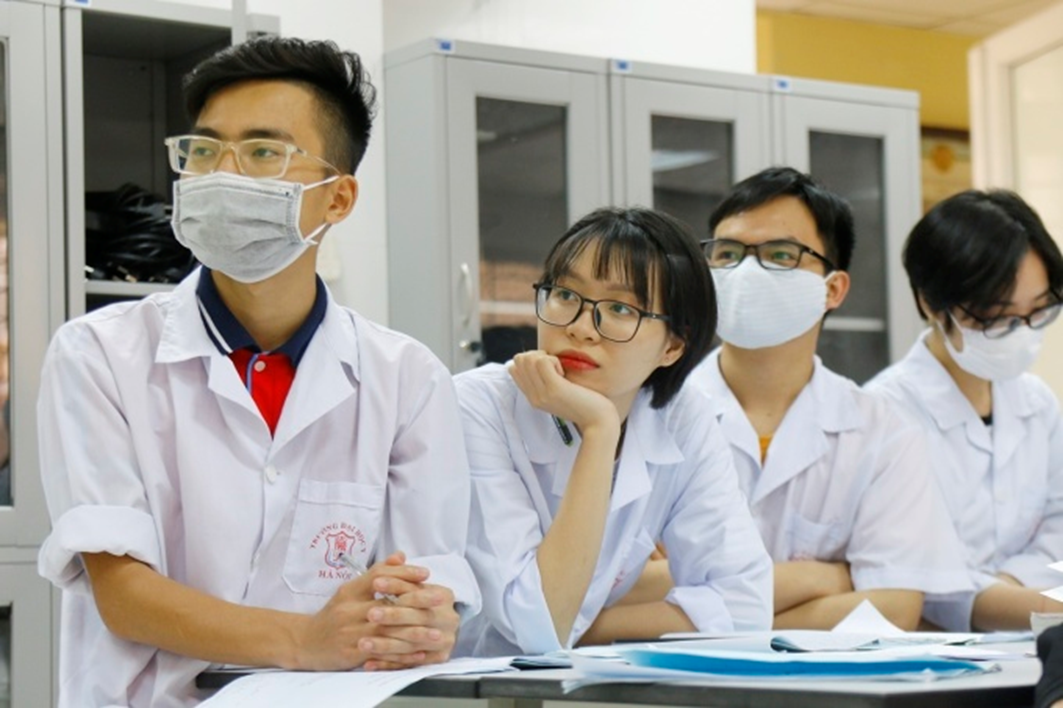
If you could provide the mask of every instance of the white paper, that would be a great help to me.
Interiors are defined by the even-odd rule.
[[[1063,585],[1040,592],[1041,594],[1057,602],[1063,602]],[[1058,561],[1047,565],[1051,569],[1063,573],[1063,561]]]
[[[510,657],[492,659],[458,659],[445,663],[398,671],[302,672],[273,671],[253,674],[234,681],[200,706],[212,708],[290,708],[294,706],[336,706],[344,708],[372,708],[412,684],[424,678],[443,675],[490,673],[509,670]]]
[[[831,630],[833,632],[847,634],[864,634],[875,635],[879,637],[894,637],[904,635],[904,631],[885,618],[870,601],[865,599]]]

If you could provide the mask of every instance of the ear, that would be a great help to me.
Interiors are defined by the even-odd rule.
[[[659,366],[665,368],[670,366],[680,359],[685,351],[686,344],[684,340],[673,332],[669,332],[669,339],[660,359]]]
[[[826,308],[828,311],[836,309],[842,305],[849,291],[851,284],[850,276],[848,272],[839,270],[829,274],[827,284],[827,295]]]
[[[331,199],[326,210],[325,221],[330,224],[335,224],[344,220],[352,211],[357,201],[359,192],[359,183],[353,175],[346,174],[340,176],[338,180],[331,184]]]

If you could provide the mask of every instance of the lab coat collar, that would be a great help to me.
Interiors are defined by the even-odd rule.
[[[1005,464],[1022,440],[1022,419],[1035,415],[1045,408],[1046,402],[1033,394],[1031,388],[1022,384],[1022,377],[992,383],[993,417],[993,435],[988,431],[975,410],[964,396],[946,369],[931,353],[924,342],[930,331],[926,330],[913,346],[905,361],[910,371],[910,380],[918,383],[917,395],[922,400],[938,428],[945,431],[963,424],[968,441],[983,452],[992,453],[996,466]]]
[[[219,352],[207,333],[200,314],[196,292],[203,268],[197,268],[176,286],[172,292],[161,301],[164,314],[163,328],[155,358],[157,364],[169,364],[200,357],[210,356]]]
[[[360,375],[357,330],[352,316],[337,305],[326,288],[328,302],[324,319],[307,346],[279,421],[273,446],[275,450],[352,394]],[[208,371],[208,387],[217,394],[228,399],[257,414],[257,408],[228,357],[219,351],[208,335],[200,313],[196,290],[202,270],[197,269],[177,286],[170,296],[163,300],[164,318],[163,329],[155,356],[156,363],[165,364],[203,358]],[[263,432],[269,433],[263,421]]]
[[[354,394],[361,377],[358,327],[353,315],[337,305],[329,293],[325,315],[317,332],[307,345],[277,426],[273,450],[278,449],[300,432]]]
[[[979,416],[964,396],[946,369],[933,355],[926,344],[926,340],[930,333],[929,328],[921,334],[905,358],[904,365],[909,372],[905,378],[907,384],[913,387],[918,398],[924,402],[927,410],[940,430],[946,431],[965,423],[977,424],[977,428],[983,428]],[[983,435],[972,438],[971,442],[987,450],[988,436]],[[971,436],[971,429],[968,425],[968,435]]]
[[[732,445],[748,456],[761,473],[754,481],[749,503],[754,504],[805,470],[830,451],[827,435],[860,428],[866,423],[854,398],[855,384],[826,368],[818,357],[814,357],[813,375],[789,408],[774,435],[765,465],[761,468],[759,440],[753,427],[719,371],[719,349],[708,356],[703,366],[708,366],[708,391],[717,401],[717,414],[725,435]]]
[[[611,509],[617,509],[649,493],[652,487],[648,466],[674,464],[685,460],[672,432],[667,428],[666,408],[657,410],[650,407],[651,391],[643,389],[638,394],[629,415],[611,502]],[[531,406],[523,395],[518,394],[515,409],[515,420],[524,440],[529,458],[534,464],[555,465],[551,491],[556,497],[564,494],[580,443],[579,433],[573,424],[567,424],[574,440],[570,446],[565,445],[552,416]]]

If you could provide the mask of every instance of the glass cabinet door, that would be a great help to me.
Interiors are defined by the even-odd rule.
[[[34,547],[42,541],[49,527],[39,477],[36,435],[36,400],[40,369],[52,326],[58,323],[62,300],[61,265],[62,254],[61,202],[52,188],[61,175],[61,157],[57,97],[58,9],[30,3],[9,2],[0,4],[0,546]]]
[[[917,114],[914,109],[841,102],[798,96],[775,96],[782,137],[778,158],[782,163],[807,172],[851,203],[857,236],[849,272],[853,282],[845,303],[827,318],[817,351],[826,366],[862,384],[909,349],[920,327],[901,262],[903,242],[918,216],[919,192],[916,139]]]
[[[572,222],[594,208],[609,203],[604,109],[604,78],[590,73],[458,59],[451,59],[447,70],[451,261],[454,326],[451,355],[452,369],[459,371],[487,361],[504,362],[518,352],[536,348],[536,325],[532,285],[538,280],[547,252]]]
[[[667,212],[689,224],[698,238],[707,238],[708,216],[736,182],[766,166],[769,158],[767,121],[768,99],[767,92],[694,85],[660,78],[650,79],[633,76],[613,76],[613,131],[621,140],[615,142],[614,181],[622,190],[617,200],[625,204],[649,206]],[[760,77],[749,77],[750,82],[761,83]]]

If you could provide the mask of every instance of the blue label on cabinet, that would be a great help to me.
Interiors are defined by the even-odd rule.
[[[436,42],[438,51],[445,53],[453,53],[455,50],[455,44],[453,40],[443,39],[437,39]]]

